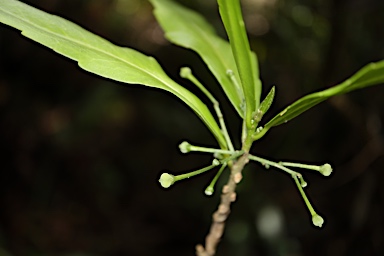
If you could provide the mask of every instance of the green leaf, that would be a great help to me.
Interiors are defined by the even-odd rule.
[[[261,103],[259,108],[256,113],[254,117],[254,121],[258,124],[261,120],[263,116],[269,109],[273,102],[275,94],[275,86],[273,86],[269,93],[268,93],[266,97]]]
[[[270,91],[267,95],[265,99],[262,102],[259,108],[260,111],[264,114],[268,111],[273,102],[275,94],[275,86],[273,86]]]
[[[163,29],[168,40],[175,44],[192,50],[199,54],[218,81],[232,104],[240,116],[244,117],[244,112],[241,106],[244,97],[242,92],[242,88],[236,88],[227,75],[227,70],[232,70],[238,80],[239,77],[231,48],[228,42],[217,36],[213,28],[201,15],[178,4],[172,1],[166,0],[150,0],[154,7],[154,14]]]
[[[363,88],[370,86],[379,84],[384,83],[384,60],[374,63],[370,63],[361,69],[351,77],[340,84],[325,90],[318,92],[310,94],[298,100],[291,105],[287,107],[272,119],[265,125],[264,130],[268,130],[272,127],[282,124],[290,120],[316,105],[326,100],[330,97],[337,95],[344,94],[351,91]]]
[[[257,60],[252,56],[253,54],[251,51],[245,28],[240,5],[240,0],[218,0],[220,14],[227,32],[239,73],[242,86],[245,98],[246,106],[246,118],[245,118],[248,129],[252,129],[252,115],[258,108],[258,104],[260,96],[261,83],[258,78],[257,69]]]
[[[260,102],[261,95],[262,85],[261,81],[259,77],[259,71],[258,60],[257,55],[253,52],[251,52],[251,60],[252,68],[253,72],[252,73],[254,82],[255,82],[254,92],[254,96],[255,106],[257,108],[259,106]]]
[[[162,89],[173,93],[194,110],[212,132],[221,146],[225,147],[226,143],[219,127],[206,105],[199,100],[196,96],[175,82],[167,76],[155,59],[140,53],[132,49],[117,46],[71,22],[57,16],[51,15],[15,0],[0,0],[0,22],[21,30],[23,35],[50,48],[55,51],[65,56],[78,62],[79,66],[88,71],[110,79],[126,83],[135,84],[142,84],[148,86]]]

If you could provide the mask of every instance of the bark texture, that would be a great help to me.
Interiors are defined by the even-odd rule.
[[[213,214],[212,218],[212,222],[209,233],[206,237],[205,242],[205,247],[199,243],[196,247],[196,256],[213,256],[216,252],[217,246],[220,241],[224,231],[226,221],[230,213],[230,209],[231,203],[236,200],[236,192],[235,192],[237,184],[241,181],[242,177],[242,171],[244,167],[249,161],[248,157],[248,153],[246,153],[240,157],[231,168],[231,174],[228,181],[226,185],[223,186],[220,203],[217,210]]]

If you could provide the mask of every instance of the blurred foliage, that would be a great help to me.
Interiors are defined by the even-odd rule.
[[[113,255],[191,255],[195,244],[203,241],[219,196],[206,197],[202,194],[214,173],[182,182],[166,192],[156,182],[164,169],[177,173],[201,167],[210,160],[208,156],[198,154],[185,156],[178,153],[177,144],[185,138],[195,144],[211,145],[215,142],[198,118],[175,98],[157,90],[113,83],[83,72],[72,62],[22,37],[11,28],[0,26],[0,152],[2,163],[0,194],[0,249],[1,255],[52,255],[56,256]],[[292,181],[287,175],[255,165],[248,165],[238,192],[238,201],[234,206],[218,255],[384,255],[383,209],[384,191],[383,186],[384,148],[383,131],[384,105],[382,99],[384,88],[377,86],[328,101],[291,122],[276,129],[254,146],[254,151],[267,157],[314,162],[330,161],[336,168],[329,180],[310,173],[306,175],[309,186],[308,192],[319,212],[327,218],[323,230],[312,228],[309,215]],[[243,0],[244,12],[252,49],[258,52],[265,94],[276,84],[276,100],[266,119],[304,94],[331,86],[345,79],[366,63],[384,58],[384,2],[380,0],[327,1],[313,0]],[[232,134],[238,137],[240,122],[213,78],[195,54],[168,44],[151,13],[152,7],[144,0],[100,0],[96,1],[28,0],[30,4],[74,21],[119,45],[126,45],[156,57],[170,75],[195,93],[200,94],[191,84],[178,78],[179,67],[190,65],[221,102]],[[203,13],[224,37],[224,31],[217,13],[215,1],[185,1],[179,1]]]

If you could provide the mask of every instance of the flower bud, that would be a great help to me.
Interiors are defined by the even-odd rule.
[[[190,152],[190,147],[191,145],[186,141],[182,142],[179,146],[179,150],[180,148],[181,153],[186,153]]]
[[[317,214],[316,214],[312,216],[312,220],[313,224],[314,225],[321,228],[324,223],[324,219],[322,217]]]
[[[308,187],[307,186],[308,184],[307,183],[303,178],[302,176],[298,179],[300,179],[300,184],[302,188]]]
[[[321,166],[319,170],[320,173],[325,176],[329,176],[332,172],[332,168],[330,164],[325,164]]]
[[[180,69],[180,75],[182,78],[186,78],[190,76],[192,73],[191,69],[188,67],[184,67]]]
[[[175,181],[175,176],[167,173],[163,173],[160,177],[159,181],[162,187],[165,188],[169,188]]]
[[[206,188],[205,193],[207,196],[211,196],[212,195],[214,191],[213,187],[210,186]]]
[[[220,161],[217,159],[213,159],[212,164],[213,165],[217,166],[220,165]]]

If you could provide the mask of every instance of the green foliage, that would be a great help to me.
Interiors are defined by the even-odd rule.
[[[273,86],[269,93],[267,95],[265,99],[261,102],[260,106],[255,115],[253,118],[254,121],[258,124],[261,120],[265,112],[266,113],[268,111],[273,102],[275,94],[275,86]]]
[[[361,69],[351,77],[338,85],[322,91],[310,94],[298,100],[291,105],[286,108],[277,115],[266,124],[264,128],[268,130],[272,127],[285,123],[309,109],[333,96],[343,94],[355,90],[382,83],[384,83],[384,61],[380,61],[375,63],[371,63],[367,65]]]
[[[217,36],[211,25],[200,15],[172,1],[166,0],[150,0],[154,7],[154,13],[159,23],[165,32],[165,37],[171,42],[177,45],[194,50],[201,57],[218,81],[232,104],[240,116],[244,117],[244,111],[241,106],[244,96],[241,88],[236,88],[227,74],[227,70],[232,70],[236,78],[239,78],[235,62],[230,45],[228,42]]]
[[[203,102],[193,94],[183,87],[178,84],[168,77],[155,59],[147,56],[132,49],[117,46],[69,21],[57,16],[51,15],[15,0],[0,0],[0,21],[15,28],[21,30],[23,35],[50,48],[55,51],[65,56],[78,62],[79,66],[83,69],[101,76],[125,83],[136,84],[140,84],[165,90],[170,92],[178,97],[190,107],[194,110],[197,115],[201,118],[216,138],[222,148],[226,148],[226,143],[218,125],[209,110]]]
[[[265,166],[272,166],[286,172],[292,176],[312,216],[314,226],[322,227],[324,220],[314,210],[303,189],[307,184],[301,174],[288,168],[291,167],[314,170],[326,176],[331,175],[332,167],[328,164],[316,166],[285,162],[275,162],[248,154],[253,142],[265,135],[269,129],[289,121],[307,110],[331,97],[384,82],[384,61],[369,64],[345,81],[331,88],[305,96],[283,110],[262,127],[256,127],[273,102],[275,94],[274,86],[260,105],[261,83],[259,76],[257,56],[251,51],[243,21],[239,0],[217,0],[220,12],[230,43],[218,37],[211,26],[199,15],[169,0],[148,0],[154,5],[155,15],[170,41],[180,46],[191,49],[198,53],[216,78],[245,125],[242,136],[242,150],[238,151],[233,148],[218,102],[192,74],[189,68],[182,69],[181,76],[190,80],[198,86],[211,101],[214,106],[220,126],[205,104],[192,93],[169,78],[155,59],[131,49],[117,46],[98,36],[91,33],[77,25],[59,17],[41,11],[15,0],[0,0],[0,21],[21,31],[23,35],[77,62],[80,67],[95,74],[120,82],[132,84],[140,84],[165,90],[175,95],[191,108],[203,121],[217,140],[221,149],[200,147],[184,142],[179,146],[182,153],[196,151],[214,154],[215,158],[211,164],[203,168],[185,174],[175,175],[164,173],[159,180],[163,187],[168,188],[176,182],[208,171],[221,165],[220,170],[206,190],[207,195],[212,194],[214,185],[221,172],[235,160],[242,164],[233,176],[234,183],[229,182],[234,191],[236,183],[240,182],[242,168],[251,160],[258,162]],[[224,199],[220,209],[227,208],[234,199]]]
[[[238,69],[246,103],[246,110],[245,120],[249,130],[252,126],[251,121],[253,118],[252,116],[258,108],[260,97],[261,87],[261,83],[258,77],[257,61],[256,56],[251,52],[248,39],[246,34],[245,27],[241,12],[240,1],[236,0],[218,0],[220,14],[227,32]]]
[[[0,0],[0,21],[22,31],[23,35],[50,48],[55,51],[78,62],[79,66],[85,70],[116,81],[133,84],[140,84],[165,90],[175,95],[192,108],[208,127],[216,138],[221,148],[227,148],[227,143],[219,126],[209,110],[203,102],[193,94],[167,76],[156,60],[132,49],[117,46],[69,21],[53,15],[48,14],[15,0]],[[250,129],[253,119],[257,124],[260,118],[258,113],[261,87],[258,69],[257,56],[250,50],[241,13],[240,4],[238,0],[218,1],[221,16],[231,44],[217,36],[210,25],[198,14],[179,5],[169,0],[150,0],[154,6],[157,19],[166,33],[167,38],[173,43],[193,50],[198,53],[215,76],[232,104]],[[384,60],[376,63],[369,64],[341,84],[323,91],[310,94],[298,100],[286,108],[269,121],[259,133],[253,135],[253,139],[259,139],[272,127],[283,124],[330,97],[384,82]],[[268,108],[262,110],[264,115],[272,102],[268,96]],[[236,79],[241,81],[241,87],[237,87]],[[245,100],[245,114],[241,104]]]

